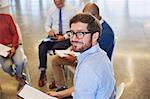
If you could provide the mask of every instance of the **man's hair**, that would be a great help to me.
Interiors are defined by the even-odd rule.
[[[92,16],[94,14],[100,15],[99,14],[99,7],[94,3],[87,3],[84,8],[83,11],[84,13],[85,11],[88,7],[91,8],[92,13],[91,11]]]
[[[90,32],[99,32],[101,35],[100,31],[101,31],[100,25],[97,19],[93,16],[89,14],[85,13],[80,13],[76,15],[70,19],[70,26],[71,28],[71,24],[75,23],[80,22],[88,24],[87,26],[87,30]]]
[[[64,0],[60,0],[64,3],[66,1]],[[54,0],[54,4],[55,2],[55,0]]]

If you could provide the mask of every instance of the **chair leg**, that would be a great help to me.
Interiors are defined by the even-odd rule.
[[[25,69],[28,79],[29,85],[32,86],[30,75],[28,67],[28,61],[26,59],[24,66],[25,64]]]
[[[73,74],[74,76],[75,70],[73,67],[69,66],[65,65],[67,66],[62,65],[62,69],[63,68],[66,80],[66,86],[69,87],[69,82],[72,76],[70,75]]]
[[[2,93],[1,82],[0,85],[0,99],[2,97]]]
[[[117,87],[116,92],[116,98],[114,99],[119,99],[123,93],[125,87],[125,83],[123,82]]]
[[[66,81],[65,86],[68,87],[68,71],[67,71],[65,66],[63,65],[61,65],[62,68],[64,72],[64,74]]]

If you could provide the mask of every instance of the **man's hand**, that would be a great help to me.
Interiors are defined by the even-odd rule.
[[[55,32],[52,30],[48,32],[48,35],[51,36],[55,36]]]
[[[63,57],[64,59],[71,63],[74,63],[76,60],[76,56],[72,54],[68,54],[67,56]]]
[[[66,89],[62,91],[57,92],[51,91],[47,92],[48,95],[55,97],[59,99],[63,99],[62,98],[70,96],[74,90],[74,87],[70,87],[69,89]]]
[[[58,41],[61,41],[65,40],[65,39],[63,35],[56,35],[56,37]]]
[[[13,46],[9,51],[9,57],[12,57],[16,52],[16,50]]]
[[[63,91],[57,92],[53,91],[49,91],[48,93],[47,91],[47,94],[53,97],[55,97],[59,99],[61,99],[65,97],[63,94]]]

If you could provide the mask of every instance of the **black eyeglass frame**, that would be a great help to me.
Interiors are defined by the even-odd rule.
[[[78,39],[82,39],[83,38],[85,34],[89,34],[89,33],[93,34],[98,31],[90,32],[74,32],[70,30],[71,31],[68,31],[66,32],[70,38],[72,35],[72,38],[75,34]],[[81,38],[79,35],[76,34],[80,34],[78,33],[82,34]],[[71,35],[68,33],[73,33]]]

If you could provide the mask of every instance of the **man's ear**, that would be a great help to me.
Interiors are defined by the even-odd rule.
[[[92,38],[92,42],[95,43],[96,43],[99,37],[99,32],[97,32],[93,34]]]

